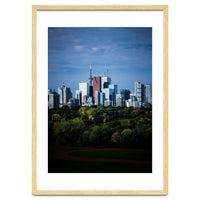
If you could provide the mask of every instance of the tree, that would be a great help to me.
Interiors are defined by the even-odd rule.
[[[113,132],[112,127],[109,126],[109,124],[102,124],[101,127],[101,142],[104,143],[108,141],[110,141],[111,136]]]
[[[60,121],[61,117],[59,114],[53,114],[53,117],[54,121]]]
[[[125,144],[130,144],[130,139],[132,134],[132,130],[130,129],[124,129],[121,134],[120,143]]]
[[[118,132],[116,132],[112,134],[111,141],[112,142],[116,144],[120,143],[120,133]]]
[[[86,106],[84,106],[80,108],[79,111],[78,111],[81,117],[81,119],[85,120],[88,119],[88,113],[87,112],[89,108]]]
[[[91,144],[99,144],[100,143],[101,135],[101,130],[100,126],[95,125],[92,129],[92,131],[89,137],[89,140]]]

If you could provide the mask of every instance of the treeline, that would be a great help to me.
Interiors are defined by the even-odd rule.
[[[65,145],[69,144],[98,146],[96,145],[111,146],[142,147],[151,147],[152,143],[152,117],[151,108],[137,108],[129,107],[131,108],[101,107],[96,108],[94,107],[82,107],[78,109],[69,110],[68,108],[63,108],[49,111],[49,122],[48,127],[49,139],[49,143],[55,143]]]
[[[63,106],[62,108],[56,109],[50,109],[48,112],[48,120],[51,121],[55,121],[60,120],[64,118],[67,120],[73,119],[77,117],[81,117],[82,120],[87,123],[90,122],[99,123],[111,120],[116,118],[123,117],[130,117],[134,118],[138,116],[151,114],[152,110],[152,107],[145,108],[145,107],[136,108],[132,107],[114,107],[110,106],[106,107],[86,107],[88,106],[79,107],[81,106],[73,107],[70,110],[68,106]]]

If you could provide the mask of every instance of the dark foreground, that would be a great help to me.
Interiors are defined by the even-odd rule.
[[[112,148],[106,148],[76,147],[52,146],[49,148],[48,165],[48,172],[51,173],[152,173],[152,154],[151,150],[142,149]]]

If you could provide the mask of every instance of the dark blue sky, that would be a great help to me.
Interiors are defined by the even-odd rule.
[[[55,89],[57,92],[57,88],[64,82],[66,86],[71,88],[74,97],[75,92],[78,88],[78,82],[87,82],[89,77],[89,65],[92,64],[93,76],[103,76],[108,68],[108,74],[111,78],[113,83],[118,85],[118,89],[128,89],[134,92],[134,82],[139,81],[145,84],[152,82],[152,28],[76,28],[59,28],[48,28],[48,88]]]

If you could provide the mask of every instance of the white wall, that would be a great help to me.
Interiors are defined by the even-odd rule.
[[[174,0],[172,1],[168,0],[128,0],[124,1],[120,0],[69,0],[47,0],[10,0],[1,2],[0,23],[0,89],[1,94],[0,101],[0,125],[1,129],[0,146],[0,198],[5,200],[10,199],[98,199],[103,199],[107,198],[112,199],[158,199],[162,198],[171,200],[182,199],[198,199],[199,193],[200,166],[199,155],[200,132],[199,119],[200,109],[198,105],[200,80],[199,76],[200,68],[200,53],[199,49],[200,43],[200,28],[199,24],[200,14],[197,0],[184,1]],[[165,197],[60,197],[35,197],[31,195],[31,4],[123,4],[169,4],[169,195]]]

